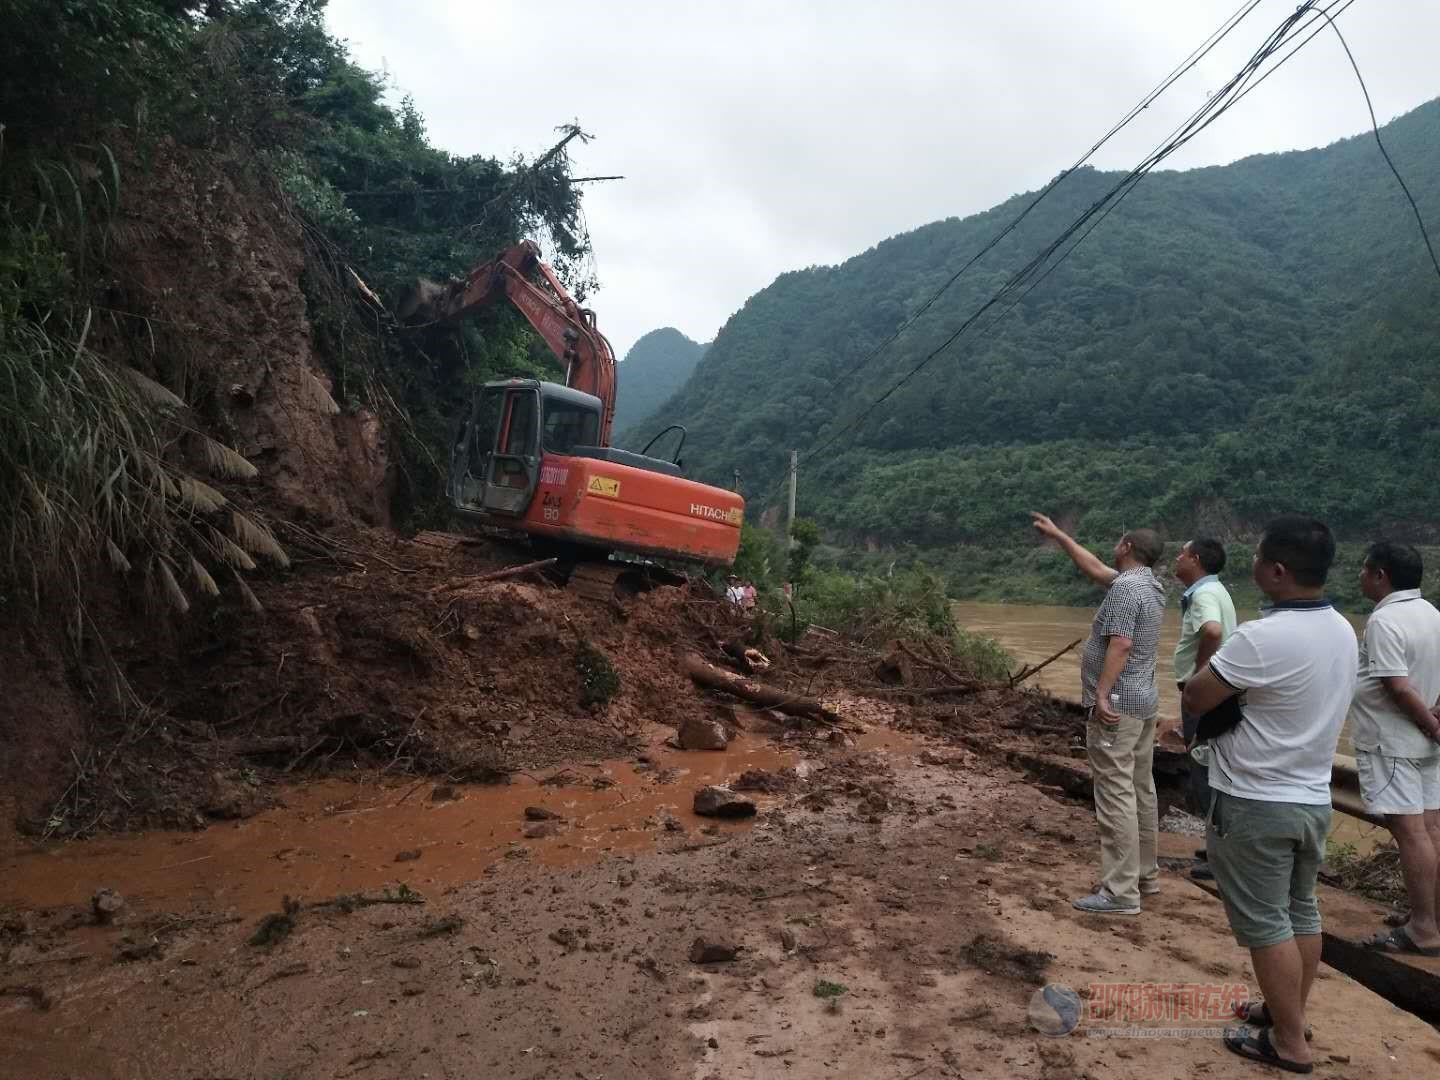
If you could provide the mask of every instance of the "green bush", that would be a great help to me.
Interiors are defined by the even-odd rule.
[[[575,661],[580,680],[580,704],[587,709],[605,706],[620,689],[620,677],[609,658],[589,642],[581,640],[577,646]]]
[[[910,569],[887,576],[856,576],[836,571],[815,573],[807,584],[795,590],[794,607],[797,629],[814,624],[877,647],[894,638],[935,639],[952,654],[959,668],[980,678],[1003,678],[1013,665],[1013,658],[991,638],[966,631],[957,625],[941,579],[923,569]],[[783,626],[788,612],[776,611]]]

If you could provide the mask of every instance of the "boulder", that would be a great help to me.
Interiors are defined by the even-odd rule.
[[[693,809],[695,813],[702,816],[726,818],[742,818],[756,815],[757,809],[756,804],[751,800],[723,786],[710,785],[699,790],[695,793]]]
[[[678,743],[683,750],[723,750],[731,739],[729,733],[723,724],[716,720],[699,717],[691,717],[683,721],[678,731]]]
[[[207,817],[231,820],[250,817],[264,808],[264,797],[250,784],[231,773],[216,772],[211,774],[209,789],[200,808]]]
[[[123,897],[117,892],[107,887],[102,887],[96,891],[92,898],[92,910],[95,922],[101,925],[110,925],[127,904]]]

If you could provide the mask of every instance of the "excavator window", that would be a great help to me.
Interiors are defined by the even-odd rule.
[[[510,393],[500,449],[500,453],[521,456],[528,456],[534,453],[536,422],[536,394],[528,392]]]
[[[551,399],[544,403],[544,450],[550,453],[568,454],[577,446],[595,446],[598,441],[599,415],[594,409],[575,403]]]
[[[478,479],[484,477],[488,459],[494,448],[504,396],[500,393],[486,392],[480,394],[476,403],[469,433],[469,474]]]

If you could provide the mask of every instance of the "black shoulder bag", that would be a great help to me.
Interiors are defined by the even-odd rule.
[[[1212,710],[1202,715],[1198,722],[1194,741],[1196,745],[1209,741],[1235,728],[1244,718],[1241,706],[1241,694],[1236,694],[1226,699]]]

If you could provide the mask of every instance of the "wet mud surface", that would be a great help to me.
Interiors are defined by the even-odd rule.
[[[1068,900],[1089,889],[1095,839],[1089,809],[966,747],[884,731],[879,745],[683,754],[690,772],[666,785],[625,763],[607,766],[617,786],[594,790],[595,769],[571,767],[591,784],[464,790],[457,801],[413,808],[431,789],[348,787],[382,797],[348,817],[290,799],[289,840],[322,825],[356,838],[366,819],[389,822],[375,844],[308,835],[311,854],[249,876],[265,882],[206,898],[196,880],[137,888],[111,927],[88,926],[92,877],[73,869],[82,896],[2,918],[3,981],[43,992],[0,997],[1,1075],[32,1078],[583,1077],[1135,1077],[1256,1075],[1208,1036],[1182,1039],[1044,1038],[1029,1026],[1026,1009],[1038,985],[1060,981],[1088,996],[1094,982],[1253,983],[1244,954],[1230,940],[1219,904],[1173,873],[1140,918],[1109,921],[1073,911]],[[1322,1076],[1426,1076],[1440,1066],[1440,1035],[1323,968],[1313,1015]],[[685,814],[684,784],[806,764],[785,794],[763,794],[752,825],[703,824]],[[279,917],[284,889],[306,902],[271,945],[251,945],[261,908]],[[568,818],[556,835],[525,839],[525,806],[539,806]],[[452,871],[445,849],[459,835],[489,854]],[[377,902],[314,906],[326,891],[354,889]],[[694,963],[696,942],[735,951],[730,962]],[[609,830],[607,814],[618,814],[643,843]],[[447,823],[477,812],[485,798],[494,811],[460,829]],[[420,858],[393,863],[401,837]],[[272,839],[249,848],[274,860]],[[364,874],[333,867],[362,860]],[[260,818],[240,826],[264,836]],[[606,793],[627,803],[595,805]]]

